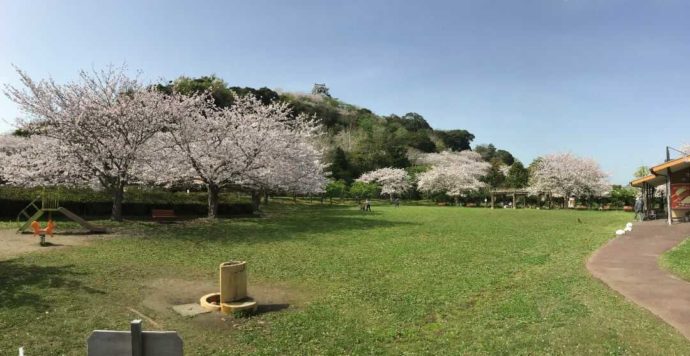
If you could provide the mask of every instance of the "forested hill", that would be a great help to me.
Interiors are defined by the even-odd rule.
[[[392,114],[384,116],[378,115],[368,109],[349,104],[331,96],[324,85],[316,85],[310,94],[278,92],[265,87],[257,89],[253,88],[229,86],[224,80],[214,76],[205,76],[198,78],[181,77],[164,85],[159,85],[160,90],[169,91],[175,89],[184,93],[199,92],[210,89],[217,106],[226,107],[232,105],[234,91],[240,95],[253,94],[266,103],[276,99],[289,102],[296,114],[303,113],[313,115],[319,119],[328,132],[326,145],[329,147],[327,159],[334,179],[341,179],[349,183],[366,171],[384,167],[408,168],[413,166],[411,160],[415,154],[451,150],[458,151],[472,149],[471,145],[476,136],[464,129],[440,130],[433,129],[423,116],[413,112],[400,115]],[[511,166],[514,161],[513,155],[504,150],[498,150],[491,144],[477,146],[473,148],[495,167],[492,171],[496,176],[486,178],[502,180],[501,166]],[[494,186],[503,182],[487,182]]]

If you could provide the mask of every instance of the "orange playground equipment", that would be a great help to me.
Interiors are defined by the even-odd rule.
[[[37,230],[34,224],[37,224],[40,231],[39,218],[48,212],[49,218],[49,225],[45,230],[51,229],[49,235],[51,235],[56,224],[52,223],[52,213],[56,212],[60,213],[69,219],[77,223],[91,233],[105,233],[106,229],[92,224],[66,208],[60,206],[59,201],[59,194],[49,195],[44,190],[43,194],[37,197],[18,214],[17,221],[19,227],[17,233],[24,233],[29,227],[33,228],[35,235]]]
[[[40,236],[40,245],[42,246],[46,245],[45,240],[45,236],[48,235],[53,238],[53,233],[56,226],[52,220],[53,219],[49,220],[45,229],[41,229],[40,223],[37,221],[33,221],[31,224],[34,236]]]

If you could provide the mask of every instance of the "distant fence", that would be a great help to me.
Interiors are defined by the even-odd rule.
[[[174,210],[176,215],[181,216],[206,216],[208,212],[208,207],[204,204],[193,203],[187,204],[180,204],[138,203],[123,203],[123,216],[144,216],[151,217],[151,209],[170,209]],[[108,201],[90,201],[86,202],[68,201],[60,201],[60,206],[70,210],[78,215],[88,217],[95,217],[110,216],[112,208],[112,202]],[[16,200],[0,199],[0,218],[10,218],[15,219],[19,212],[23,209],[31,202],[27,200]],[[253,214],[253,208],[251,204],[247,203],[235,203],[231,204],[220,204],[218,210],[218,215],[222,217],[249,215]]]

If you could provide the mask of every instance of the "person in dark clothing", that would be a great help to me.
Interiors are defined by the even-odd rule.
[[[638,196],[635,202],[634,207],[635,216],[635,220],[639,220],[642,221],[644,216],[644,202],[642,198],[643,197]]]
[[[371,211],[371,203],[369,199],[367,198],[365,202],[365,211]]]

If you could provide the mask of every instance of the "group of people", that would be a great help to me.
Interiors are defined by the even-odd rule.
[[[371,211],[371,201],[367,198],[364,203],[361,204],[360,209],[360,210],[365,211]]]
[[[369,198],[367,198],[360,206],[360,210],[363,211],[371,211],[371,202]],[[400,206],[400,201],[397,197],[392,200],[392,203],[396,208]]]

